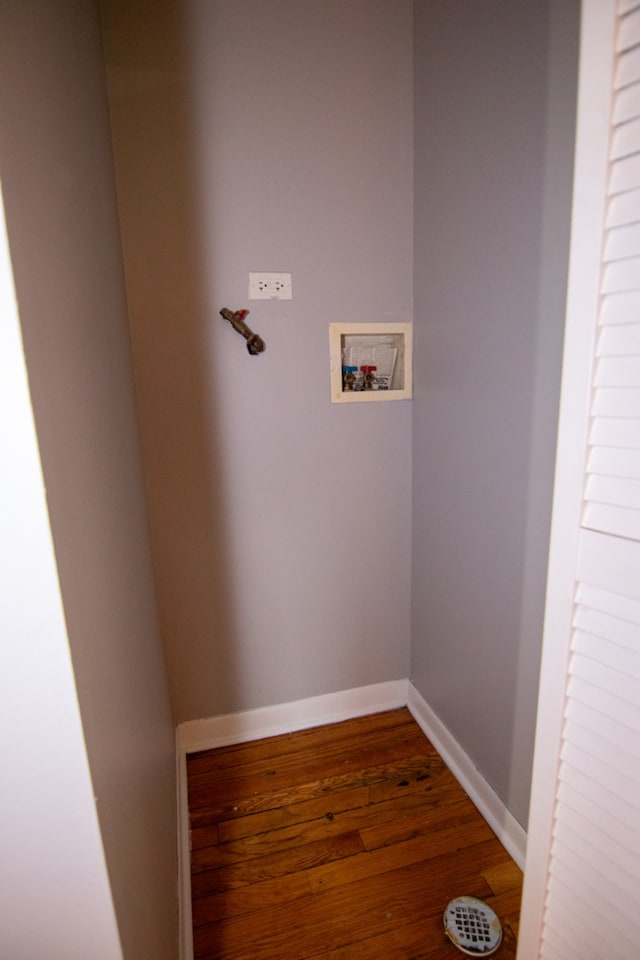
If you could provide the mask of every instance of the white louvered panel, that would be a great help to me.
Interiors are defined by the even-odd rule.
[[[572,647],[574,652],[583,654],[640,679],[640,627],[636,624],[601,611],[580,605],[577,609],[574,620],[575,624]]]
[[[579,919],[575,920],[567,910],[561,909],[560,914],[563,923],[559,931],[550,924],[545,929],[540,956],[552,958],[556,960],[590,960],[594,957],[593,950],[600,949],[599,945],[602,938],[601,931],[596,930],[595,935],[590,938],[586,929]],[[609,960],[620,960],[623,954],[607,954]],[[567,891],[568,898],[571,892]]]
[[[619,27],[617,40],[615,50],[619,53],[630,48],[640,43],[640,10],[636,9],[621,18]]]
[[[604,257],[605,261],[610,261],[627,257],[636,256],[640,255],[640,223],[634,223],[612,228],[609,232],[607,238]]]
[[[576,593],[576,602],[584,606],[636,624],[640,626],[640,601],[631,597],[592,586],[584,583],[580,583]]]
[[[640,419],[632,419],[611,418],[604,416],[599,416],[594,419],[591,425],[589,443],[595,446],[640,449]]]
[[[613,770],[603,759],[594,757],[591,753],[581,750],[578,746],[565,741],[562,746],[561,755],[561,760],[565,761],[569,766],[574,767],[591,780],[602,787],[620,795],[629,797],[631,802],[635,804],[638,793],[637,782],[618,771]]]
[[[590,929],[592,940],[586,946],[586,951],[579,954],[581,960],[628,960],[636,954],[627,952],[634,942],[633,924],[612,905],[601,897],[604,878],[591,884],[585,878],[591,879],[591,868],[577,857],[560,841],[556,839],[550,868],[553,880],[564,888],[555,911],[549,911],[547,923],[551,929],[555,928],[560,936],[565,931],[564,914],[569,910]]]
[[[640,151],[640,120],[633,120],[616,128],[612,138],[611,151],[611,159],[614,160],[629,156]]]
[[[630,537],[636,540],[640,539],[640,515],[636,512],[631,512],[626,508],[598,503],[590,503],[586,505],[583,515],[582,526],[586,529],[620,537]]]
[[[580,954],[576,947],[570,947],[567,943],[557,936],[554,928],[548,928],[543,934],[541,940],[540,952],[539,957],[553,957],[553,960],[584,960],[584,955]]]
[[[597,354],[599,357],[632,355],[633,354],[640,356],[640,323],[629,323],[622,325],[602,327],[599,333]]]
[[[593,367],[591,417],[576,560],[576,592],[568,667],[559,665],[567,674],[560,748],[553,751],[558,762],[541,950],[535,960],[623,960],[640,955],[640,1],[619,0],[614,61],[602,62],[597,95],[601,97],[599,145],[606,143],[606,105],[609,101],[609,172],[584,164],[608,197],[604,236],[597,237],[596,199],[594,194],[593,242],[602,241],[602,254],[598,335]],[[582,7],[591,19],[602,14],[605,6],[593,0]],[[582,360],[580,389],[589,386],[586,350]],[[569,438],[572,422],[563,421],[565,449],[576,453]],[[589,301],[581,329],[583,347],[588,343]],[[580,290],[586,276],[578,270],[571,278],[572,289]],[[573,545],[570,534],[556,518],[557,536]],[[571,564],[558,540],[553,556]],[[598,145],[586,139],[583,160]],[[581,116],[592,118],[593,97]],[[554,646],[556,638],[546,631],[544,644]],[[574,491],[579,485],[580,475],[571,475]],[[561,610],[550,593],[553,613]],[[581,90],[585,87],[587,73],[581,75]],[[577,194],[575,209],[580,209],[581,194]],[[605,42],[610,56],[611,34]],[[607,20],[597,21],[602,32]]]
[[[635,419],[640,417],[640,389],[624,388],[600,388],[595,394],[592,412],[594,416],[615,417]]]
[[[599,474],[608,476],[633,478],[640,481],[640,449],[631,449],[602,446],[596,446],[591,449],[586,471],[590,474]]]
[[[638,834],[620,824],[611,817],[602,817],[602,811],[589,806],[588,797],[582,797],[567,787],[561,789],[561,796],[568,800],[561,799],[558,808],[558,825],[556,829],[557,840],[574,854],[575,861],[582,861],[581,874],[590,869],[609,877],[605,888],[608,894],[603,896],[624,912],[635,913],[639,881],[637,877],[626,872],[621,864],[620,857],[625,855],[625,851],[638,846]],[[598,846],[584,841],[583,835],[599,839]],[[575,829],[565,828],[564,823],[572,825]],[[560,851],[556,845],[556,855]]]
[[[599,323],[604,325],[636,323],[640,315],[640,291],[636,290],[617,294],[611,294],[604,297],[601,304]]]
[[[595,917],[588,917],[587,922],[577,913],[576,904],[569,889],[562,883],[562,878],[553,873],[554,891],[557,895],[556,905],[557,909],[548,915],[544,933],[542,957],[551,957],[555,960],[583,960],[591,956],[594,944],[599,944],[602,934]]]
[[[628,729],[631,737],[636,737],[640,732],[640,704],[634,704],[626,700],[621,699],[614,694],[578,677],[572,676],[569,682],[567,692],[569,697],[574,697],[581,702],[587,704]]]
[[[622,54],[619,58],[615,74],[614,89],[618,90],[635,82],[640,80],[640,47],[636,47]]]
[[[602,293],[614,293],[637,289],[640,282],[640,257],[633,257],[608,263],[605,267],[602,284]]]
[[[566,949],[577,952],[581,960],[589,953],[590,944],[598,941],[601,934],[599,930],[600,924],[597,916],[584,916],[584,912],[580,913],[582,904],[574,899],[569,888],[564,881],[566,872],[561,870],[558,876],[557,859],[552,864],[552,869],[557,885],[557,890],[559,913],[562,920],[560,928],[556,930],[551,922],[547,932],[553,942],[560,944]]]
[[[596,733],[572,719],[567,719],[565,730],[566,743],[593,757],[596,761],[602,758],[606,766],[611,773],[620,774],[632,783],[635,796],[640,797],[640,772],[636,758],[639,751],[637,747],[633,746],[634,737],[628,737],[629,745],[626,737],[619,743],[615,743],[601,733]]]
[[[592,411],[595,420],[590,439],[592,447],[588,458],[583,525],[589,529],[622,537],[640,539],[640,410],[640,328],[638,306],[636,300],[640,286],[640,259],[637,255],[637,244],[640,237],[640,224],[625,222],[636,214],[635,203],[627,193],[610,200],[609,220],[624,221],[626,225],[610,228],[606,235],[604,258],[607,262],[602,279],[602,293],[627,298],[623,324],[611,325],[612,315],[619,304],[611,303],[611,296],[604,296],[600,320],[603,325],[598,340],[594,384],[596,388]],[[615,433],[626,434],[626,442],[615,450],[610,448],[612,438],[606,436],[601,418],[623,418],[626,426],[615,426]],[[620,120],[629,106],[632,86],[619,93],[616,99],[615,116]],[[615,203],[619,208],[612,214]],[[605,449],[598,447],[602,441]]]
[[[602,613],[588,609],[579,609],[576,615],[577,627],[574,631],[572,649],[575,654],[586,657],[640,680],[640,644],[636,625]]]
[[[582,954],[582,960],[586,957],[595,960],[608,960],[612,957],[620,957],[624,960],[629,960],[629,956],[626,952],[629,942],[633,943],[634,935],[633,922],[616,910],[614,905],[602,897],[602,891],[606,883],[605,879],[587,862],[580,857],[560,838],[556,837],[552,852],[551,871],[553,878],[564,886],[571,897],[572,905],[576,915],[585,923],[589,920],[593,927],[592,933],[595,938],[586,954]],[[564,929],[563,909],[559,914],[556,925],[559,932]],[[616,936],[611,936],[611,924],[616,924]]]
[[[579,879],[573,882],[581,887],[586,898],[591,890],[599,890],[598,912],[603,911],[611,912],[609,908],[615,905],[618,893],[630,886],[634,894],[638,892],[638,879],[632,856],[625,847],[605,836],[577,812],[559,804],[554,835],[556,853],[560,844],[564,850],[562,865]],[[626,920],[620,917],[621,929],[625,929],[628,937],[638,928],[635,916]]]
[[[587,530],[581,530],[579,540],[579,552],[577,560],[577,581],[590,585],[611,593],[624,595],[634,600],[640,601],[640,543],[629,540],[610,538],[603,540],[602,536]]]
[[[609,890],[605,877],[594,875],[590,864],[583,861],[558,838],[556,842],[556,852],[551,864],[552,882],[558,885],[558,895],[547,915],[547,924],[562,936],[564,929],[564,915],[572,915],[590,929],[591,941],[580,938],[581,960],[627,960],[638,955],[633,952],[627,953],[634,940],[634,920],[637,910],[626,914],[607,898],[602,896],[602,892]]]
[[[569,927],[570,918],[565,912],[560,911],[561,922],[560,933],[552,924],[553,916],[550,923],[546,926],[542,937],[539,956],[545,958],[552,958],[552,960],[600,960],[601,955],[593,952],[602,948],[602,937],[601,932],[589,941],[580,927],[576,932],[575,938]],[[607,953],[607,960],[629,960],[623,953]]]
[[[579,947],[571,942],[567,933],[563,930],[567,939],[563,938],[562,933],[559,933],[550,925],[545,927],[541,942],[541,957],[551,957],[555,960],[584,960],[584,954],[580,951]]]
[[[596,917],[589,917],[586,923],[583,916],[579,915],[576,909],[577,904],[571,895],[571,891],[563,882],[562,871],[559,877],[555,871],[554,876],[558,886],[558,904],[560,908],[558,912],[561,922],[557,929],[554,925],[552,916],[547,931],[548,941],[553,950],[552,956],[569,957],[581,960],[587,957],[594,944],[598,944],[602,936],[599,923]]]
[[[611,769],[626,776],[635,783],[636,792],[640,792],[640,773],[636,756],[637,750],[630,750],[614,743],[600,734],[594,732],[571,720],[567,721],[565,734],[567,741],[595,757],[605,756],[607,764]]]
[[[640,510],[640,480],[635,480],[625,476],[615,476],[591,473],[587,481],[585,496],[588,503],[606,503],[612,506],[627,507],[631,510]],[[635,451],[621,450],[622,458]],[[605,452],[602,457],[607,457]]]
[[[585,495],[588,502],[594,502],[622,507],[627,507],[633,510],[640,510],[640,481],[617,477],[601,476],[589,476]]]
[[[640,186],[640,157],[634,154],[632,155],[615,161],[612,165],[610,173],[608,192],[611,195],[624,191],[628,191],[636,187]]]
[[[608,666],[624,675],[633,677],[636,681],[640,680],[640,654],[633,650],[581,631],[576,631],[575,641],[575,653],[604,666]],[[636,746],[629,752],[640,754],[640,746]],[[637,693],[640,694],[640,684],[637,684]],[[626,768],[622,765],[620,769],[624,772]],[[578,669],[575,675],[579,675]],[[640,776],[640,768],[637,775]]]
[[[628,748],[627,754],[637,760],[633,762],[640,761],[640,738],[628,737],[629,729],[611,717],[600,713],[588,705],[578,701],[568,701],[567,708],[567,720],[577,724],[586,730],[603,737],[614,744],[623,743],[627,744]]]
[[[625,193],[612,196],[608,207],[606,224],[608,228],[635,222],[640,220],[640,189],[636,188]],[[620,130],[627,130],[627,137],[633,133],[637,143],[631,146],[627,152],[620,152],[620,156],[636,155],[640,146],[640,121],[635,121],[634,130],[628,132],[627,126]]]
[[[575,947],[571,947],[557,937],[554,929],[550,929],[541,937],[541,950],[540,957],[553,957],[553,960],[584,960],[584,956],[577,952]]]
[[[590,903],[597,916],[607,915],[619,923],[619,929],[630,939],[636,930],[635,910],[625,918],[624,912],[616,910],[616,899],[619,892],[622,897],[626,886],[630,886],[632,894],[637,893],[636,877],[623,869],[619,870],[618,854],[624,855],[624,848],[614,842],[607,848],[603,835],[573,810],[562,808],[559,813],[555,834],[554,855],[557,859],[558,873],[572,878],[571,882],[575,892],[586,902]],[[592,838],[598,840],[598,847],[590,842]],[[611,882],[606,882],[606,876],[612,877]],[[569,823],[575,826],[575,830],[570,828]]]
[[[581,954],[577,947],[569,945],[558,936],[553,928],[549,927],[546,930],[541,939],[541,950],[540,957],[553,957],[553,960],[584,960],[584,954]]]
[[[588,798],[590,802],[598,806],[610,816],[626,823],[638,824],[638,806],[620,797],[608,789],[596,783],[584,775],[580,770],[563,763],[560,768],[559,777],[560,785],[566,784],[568,789]]]
[[[593,956],[601,957],[602,955],[592,953],[594,942],[598,942],[603,937],[602,922],[601,917],[584,908],[584,902],[573,897],[573,878],[569,871],[563,869],[559,862],[562,854],[562,844],[556,844],[556,858],[553,864],[552,868],[558,883],[558,904],[560,908],[561,932],[570,937],[571,943],[575,940],[582,950],[580,960]],[[624,951],[628,950],[630,945],[626,938],[616,938],[614,949],[620,951],[620,955],[627,960],[628,956]],[[608,957],[613,956],[608,951],[603,955]]]
[[[613,666],[604,665],[587,657],[576,656],[572,658],[570,665],[570,672],[572,676],[599,687],[611,695],[627,701],[631,704],[639,703],[640,696],[640,682],[635,678],[624,675]]]
[[[620,90],[616,97],[615,102],[613,119],[616,124],[623,123],[640,115],[640,83],[636,82]]]
[[[627,356],[605,357],[598,359],[594,382],[596,386],[615,387],[640,387],[640,356]]]
[[[617,13],[621,16],[628,12],[632,10],[640,7],[640,0],[618,0]]]

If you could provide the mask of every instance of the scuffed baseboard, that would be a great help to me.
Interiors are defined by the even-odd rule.
[[[408,697],[408,708],[427,737],[436,749],[476,807],[520,869],[524,870],[526,854],[527,833],[507,808],[473,763],[469,757],[413,685],[409,682]]]

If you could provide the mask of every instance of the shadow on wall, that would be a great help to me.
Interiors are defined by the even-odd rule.
[[[542,190],[538,314],[534,358],[534,385],[531,438],[529,452],[527,501],[519,633],[521,639],[515,681],[515,701],[517,708],[514,717],[507,798],[516,811],[528,811],[530,773],[534,746],[535,726],[529,719],[536,716],[538,695],[539,653],[544,623],[548,544],[553,494],[553,484],[564,336],[564,307],[566,302],[568,257],[570,241],[580,25],[580,4],[575,0],[550,3],[549,13],[543,181]],[[527,817],[520,815],[525,827]]]
[[[225,505],[230,501],[217,443],[221,402],[212,373],[211,265],[216,261],[204,224],[203,189],[196,160],[195,104],[190,85],[187,26],[181,4],[148,2],[132,4],[117,1],[102,3],[102,17],[123,250],[159,610],[175,721],[211,714],[211,701],[232,704],[235,670],[233,604],[231,594],[228,529]],[[208,669],[191,670],[190,662],[208,665]]]

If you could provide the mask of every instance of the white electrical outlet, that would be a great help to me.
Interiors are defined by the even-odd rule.
[[[248,296],[250,300],[273,299],[292,300],[292,279],[290,273],[252,272],[249,275],[249,292]]]

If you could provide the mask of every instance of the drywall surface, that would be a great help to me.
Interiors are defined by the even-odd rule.
[[[331,405],[327,330],[331,321],[406,321],[412,318],[412,202],[411,3],[406,0],[246,0],[104,1],[102,10],[122,234],[159,603],[176,722],[197,719],[407,677],[410,633],[410,403]],[[293,278],[293,301],[247,302],[249,271],[289,271]],[[252,309],[247,322],[267,341],[266,353],[250,358],[244,342],[218,314],[221,307]]]
[[[2,790],[0,794],[0,878],[3,892],[0,908],[0,955],[17,960],[44,957],[54,960],[118,960],[122,959],[85,749],[62,608],[15,303],[3,214],[0,208],[0,435],[2,446],[2,468],[0,472],[0,634],[0,735],[2,739]]]
[[[155,608],[118,235],[98,13],[92,0],[23,0],[0,4],[0,170],[28,371],[77,690],[112,893],[125,960],[174,960],[176,952],[175,774],[173,734]],[[46,696],[68,696],[68,680],[52,671]],[[36,662],[31,697],[38,716],[45,681]],[[41,924],[41,905],[35,905],[30,923]],[[38,582],[28,602],[40,604]],[[49,827],[53,834],[65,828],[52,818]],[[77,905],[79,925],[85,921],[82,902]],[[53,761],[42,753],[45,767]]]
[[[498,0],[418,0],[415,8],[415,373],[413,464],[413,682],[520,822],[526,826],[541,640],[563,328],[573,143],[579,4]]]

